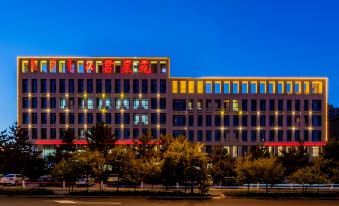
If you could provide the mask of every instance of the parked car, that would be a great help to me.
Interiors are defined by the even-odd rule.
[[[22,174],[8,174],[6,175],[1,178],[0,179],[0,184],[7,185],[17,185],[21,184],[22,180],[26,181],[24,182],[29,182],[29,178],[26,177],[21,175]]]
[[[108,175],[107,182],[107,186],[113,186],[118,184],[119,182],[118,175],[117,174],[113,174],[109,176]]]
[[[78,187],[82,187],[91,186],[95,185],[95,179],[90,177],[88,178],[80,178],[76,179],[76,186]]]
[[[50,175],[44,175],[40,177],[37,180],[38,185],[42,187],[45,186],[61,186],[62,184],[62,180],[58,180],[58,179],[53,177]]]

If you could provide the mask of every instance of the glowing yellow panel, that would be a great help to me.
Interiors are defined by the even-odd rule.
[[[292,94],[293,92],[293,85],[292,87],[293,83],[291,81],[287,81],[289,82],[286,82],[286,93],[288,94]]]
[[[322,94],[323,90],[323,86],[321,81],[315,81],[313,82],[312,83],[312,94]]]
[[[299,81],[295,82],[294,89],[294,90],[296,94],[301,94],[301,83],[302,82]]]
[[[285,85],[283,81],[278,81],[278,89],[277,87],[278,91],[279,94],[284,94],[285,90]]]
[[[172,93],[178,93],[178,82],[176,81],[172,81]]]
[[[197,84],[197,93],[201,93],[199,94],[204,93],[203,91],[204,91],[203,81],[198,81]]]
[[[186,81],[180,81],[180,93],[186,93]]]
[[[224,81],[224,83],[222,84],[224,84],[223,88],[223,92],[226,93],[230,93],[230,82],[228,81]]]
[[[310,83],[308,82],[304,82],[304,88],[303,86],[304,94],[309,94],[310,92]]]
[[[22,72],[23,73],[27,73],[28,71],[28,61],[22,61],[22,70],[21,68]]]
[[[270,81],[269,84],[269,93],[271,94],[275,94],[276,92],[276,83],[274,81]]]
[[[241,90],[242,92],[240,93],[247,94],[248,92],[248,82],[247,81],[243,81],[241,84]]]
[[[65,65],[65,61],[59,61],[59,73],[65,73],[66,71]]]
[[[194,93],[195,91],[194,85],[194,81],[189,81],[188,84],[188,93]]]

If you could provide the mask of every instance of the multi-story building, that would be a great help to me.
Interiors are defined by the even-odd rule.
[[[87,144],[84,135],[86,130],[98,122],[108,123],[119,140],[116,144],[132,144],[134,139],[150,130],[154,139],[159,139],[160,135],[169,134],[174,136],[185,135],[189,141],[204,142],[208,151],[216,147],[226,147],[232,156],[242,155],[249,151],[252,146],[261,145],[266,146],[275,153],[298,145],[302,141],[312,155],[316,156],[327,140],[327,78],[271,77],[222,77],[186,78],[170,77],[170,59],[165,57],[27,57],[18,57],[17,95],[18,100],[18,122],[27,132],[33,143],[42,149],[46,154],[54,150],[55,146],[61,143],[61,138],[65,129],[72,129],[77,137],[76,144]]]

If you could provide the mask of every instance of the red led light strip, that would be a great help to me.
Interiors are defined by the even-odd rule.
[[[265,141],[264,146],[301,146],[299,145],[306,146],[325,146],[326,144],[326,142],[324,141],[320,141],[316,142],[303,142],[301,145],[300,142],[266,142]]]
[[[59,145],[63,144],[61,140],[36,140],[35,143],[37,145]],[[136,141],[130,140],[117,140],[115,144],[118,145],[131,145],[135,143]],[[74,144],[79,145],[88,145],[87,140],[76,140],[75,139]],[[151,142],[147,144],[160,144],[160,142],[158,141],[151,141]],[[138,144],[141,144],[141,142],[139,141],[137,141]]]

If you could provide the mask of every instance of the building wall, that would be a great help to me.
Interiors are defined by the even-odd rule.
[[[247,78],[210,77],[206,78],[182,78],[170,77],[170,58],[156,57],[152,58],[82,57],[18,57],[18,122],[26,130],[34,143],[46,146],[60,143],[61,129],[72,128],[79,139],[78,143],[84,143],[83,139],[79,137],[79,130],[90,128],[97,121],[96,117],[110,115],[112,120],[110,124],[116,134],[121,129],[120,142],[127,143],[148,130],[152,131],[155,139],[159,139],[161,133],[177,135],[182,134],[192,141],[201,141],[206,143],[209,150],[216,146],[226,146],[234,156],[248,152],[250,146],[265,145],[278,152],[278,149],[297,145],[298,141],[304,141],[311,151],[316,150],[327,140],[327,78],[271,78],[267,77]],[[97,109],[96,99],[111,100],[111,108],[101,107]],[[134,124],[135,116],[139,116],[140,120],[147,116],[149,124]],[[118,107],[119,100],[130,99],[129,108]],[[139,102],[139,106],[148,99],[148,108],[134,108],[134,99]],[[87,82],[90,78],[93,82],[93,93],[88,93],[87,88]],[[102,79],[102,92],[96,92],[96,81]],[[133,80],[139,80],[139,92],[133,92]],[[92,73],[86,73],[87,62],[92,62],[94,66]],[[84,80],[84,92],[78,92],[78,81]],[[56,93],[51,92],[51,78],[56,80]],[[105,90],[105,80],[111,81],[111,92]],[[143,82],[147,81],[148,89],[147,93],[141,91]],[[65,92],[60,92],[61,79],[65,79]],[[94,100],[94,108],[90,109],[87,104],[90,98]],[[125,86],[124,82],[129,80],[130,92],[124,91]],[[42,109],[42,97],[47,99],[47,107]],[[47,114],[47,123],[42,125],[42,114]],[[50,119],[51,114],[56,114],[56,122],[51,124]],[[84,124],[79,124],[79,114],[84,114]],[[51,129],[56,129],[56,138],[51,140]],[[56,98],[56,108],[50,108],[50,102]],[[79,98],[83,98],[85,103],[84,107],[79,107]],[[315,103],[320,101],[321,106],[317,112],[314,107]],[[116,84],[120,80],[121,91],[115,91]],[[93,122],[88,122],[87,115],[93,113]],[[37,80],[37,91],[32,91],[34,80]],[[70,81],[74,81],[74,92],[70,92]],[[121,114],[121,123],[117,124],[116,114]],[[124,124],[125,114],[129,114],[129,123]],[[107,60],[113,60],[115,67],[109,67]],[[42,91],[42,82],[46,80],[46,91]],[[28,81],[27,91],[23,91],[24,81]],[[62,98],[67,103],[65,108],[61,108]],[[37,107],[33,108],[32,103],[37,97]],[[28,100],[28,107],[24,108],[24,98]],[[37,117],[36,125],[32,120],[36,113]],[[74,113],[74,123],[68,121]],[[151,91],[152,85],[156,81],[155,90]],[[66,122],[60,122],[64,113]],[[278,108],[280,101],[284,104],[282,108]],[[256,100],[255,108],[250,104]],[[74,98],[73,106],[68,103]],[[296,136],[297,131],[301,132],[300,137]],[[283,134],[282,138],[278,138],[278,133]],[[160,89],[160,81],[165,82]],[[151,107],[151,103],[156,102],[155,107]],[[287,124],[287,119],[291,119],[291,124]],[[235,124],[237,117],[240,124]],[[130,130],[130,135],[123,133]],[[110,69],[112,73],[104,73]],[[165,107],[160,108],[160,102],[163,107],[165,102]],[[139,65],[132,66],[138,61]],[[291,108],[287,108],[290,101]],[[297,102],[301,104],[296,108]],[[293,134],[288,138],[289,132]],[[119,61],[121,66],[116,66]],[[199,118],[202,122],[198,125]],[[79,63],[83,62],[83,68]],[[308,108],[304,107],[307,102]],[[281,119],[282,125],[278,124]]]

